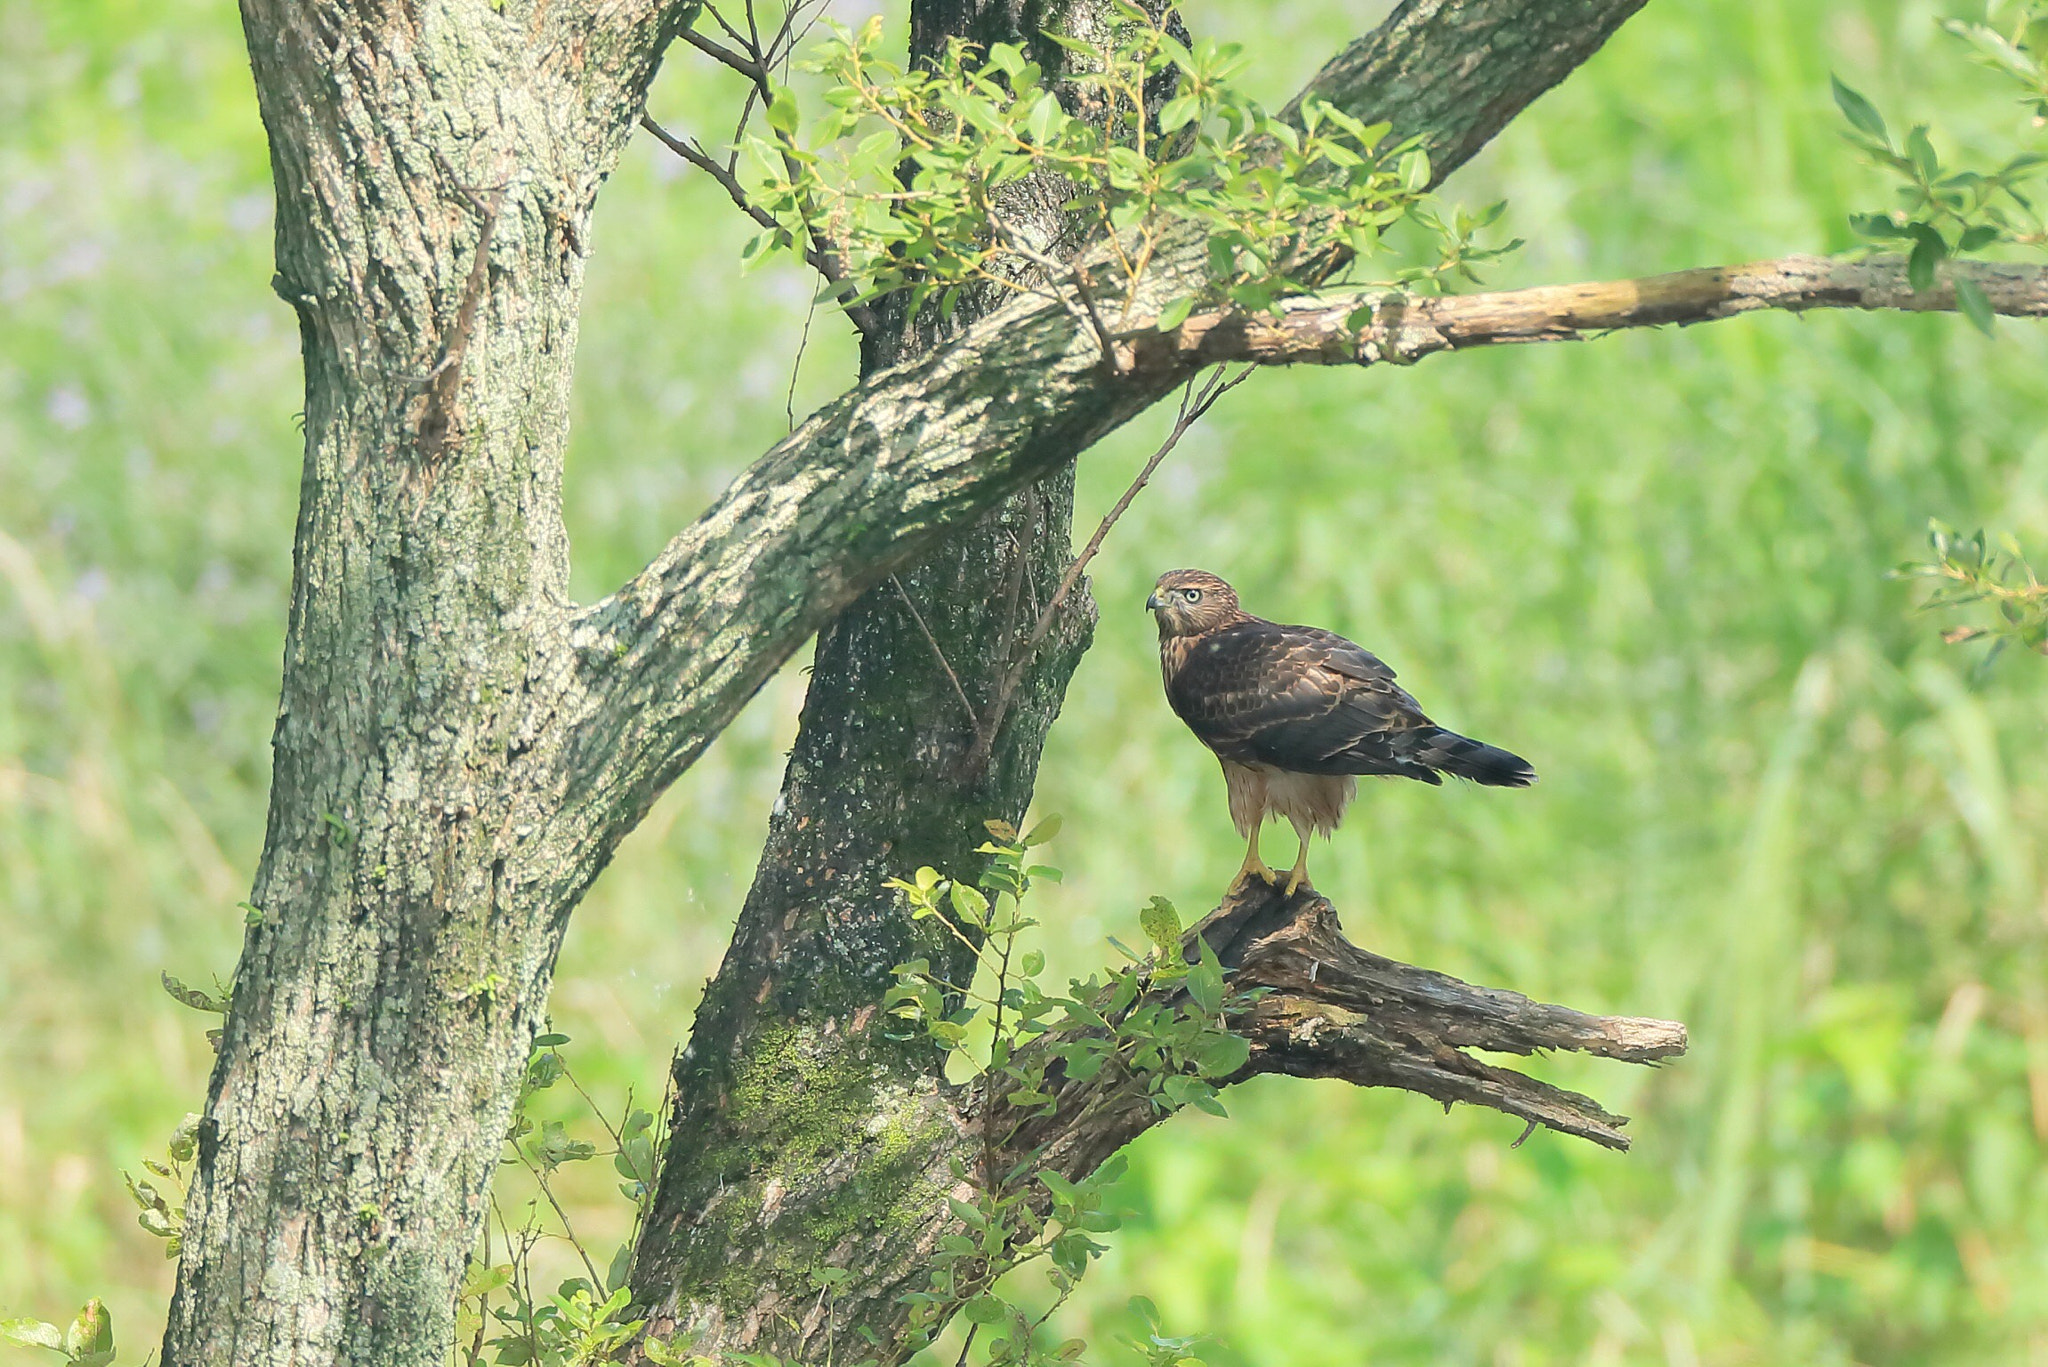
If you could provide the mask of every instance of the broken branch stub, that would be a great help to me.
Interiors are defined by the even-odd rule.
[[[1528,1056],[1542,1050],[1567,1050],[1648,1065],[1686,1052],[1688,1032],[1682,1023],[1655,1019],[1593,1015],[1397,962],[1358,948],[1343,937],[1333,905],[1311,889],[1292,897],[1253,882],[1228,894],[1222,905],[1182,937],[1188,959],[1214,954],[1236,996],[1257,994],[1249,1006],[1230,1015],[1229,1026],[1252,1043],[1248,1062],[1219,1086],[1264,1074],[1339,1078],[1357,1085],[1399,1088],[1449,1104],[1461,1101],[1500,1111],[1539,1126],[1626,1152],[1626,1117],[1610,1113],[1593,1099],[1472,1056],[1471,1049]],[[1118,1070],[1109,1067],[1085,1079],[1048,1074],[1053,1105],[996,1121],[1007,1151],[1077,1181],[1165,1115]],[[1058,1044],[1057,1033],[1034,1047]]]
[[[1399,1087],[1447,1103],[1468,1101],[1621,1151],[1629,1147],[1624,1117],[1611,1114],[1590,1098],[1475,1058],[1467,1049],[1527,1055],[1543,1050],[1570,1050],[1640,1064],[1684,1054],[1688,1039],[1684,1024],[1656,1019],[1592,1015],[1499,989],[1473,986],[1439,972],[1403,964],[1361,949],[1344,938],[1329,900],[1309,890],[1289,899],[1275,889],[1256,884],[1237,890],[1185,937],[1186,952],[1196,954],[1198,941],[1219,958],[1236,993],[1263,992],[1231,1025],[1254,1046],[1241,1077],[1266,1073],[1341,1078],[1357,1085]]]

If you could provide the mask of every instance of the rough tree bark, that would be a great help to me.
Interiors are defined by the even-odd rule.
[[[1197,346],[1118,375],[1058,303],[1025,298],[947,337],[869,355],[869,374],[758,461],[636,578],[595,605],[568,604],[559,494],[567,393],[591,209],[669,39],[693,12],[682,0],[241,0],[277,188],[277,289],[299,314],[306,378],[304,471],[268,833],[206,1112],[163,1360],[168,1364],[437,1363],[568,915],[623,836],[800,643],[895,572],[927,564],[904,585],[978,710],[1012,645],[1008,589],[1043,602],[1063,547],[1066,483],[1075,453],[1172,390],[1206,360]],[[1087,616],[1080,606],[1034,666],[984,770],[949,767],[964,738],[903,599],[877,594],[828,638],[767,868],[698,1030],[682,1123],[710,1137],[698,1155],[675,1147],[636,1287],[664,1318],[710,1329],[709,1347],[754,1343],[801,1351],[818,1326],[762,1329],[754,1311],[789,1303],[789,1258],[735,1262],[739,1239],[892,1258],[845,1322],[894,1324],[888,1288],[911,1259],[954,1111],[927,1067],[866,1033],[880,978],[912,940],[877,892],[874,874],[924,861],[957,865],[982,816],[1019,810]],[[1341,106],[1427,134],[1446,171],[1595,49],[1642,0],[1408,0],[1381,30],[1330,64],[1314,88]],[[700,1238],[682,1229],[719,1176],[753,1224],[721,1214]],[[1334,1070],[1314,1041],[1282,1029],[1261,1048]],[[1154,268],[1161,298],[1201,266],[1193,243]],[[1308,1032],[1333,1040],[1372,1037],[1370,1010]],[[940,553],[942,539],[1038,486]],[[1017,26],[1014,5],[959,10]],[[787,1152],[793,1183],[760,1157]]]
[[[262,919],[248,930],[203,1122],[165,1363],[437,1362],[524,1056],[541,1015],[563,920],[606,852],[565,834],[556,771],[567,734],[547,721],[571,692],[560,471],[590,209],[638,110],[676,6],[627,2],[608,9],[460,0],[414,7],[247,0],[242,10],[277,186],[277,290],[298,313],[305,370],[305,462],[267,838],[252,897]]]

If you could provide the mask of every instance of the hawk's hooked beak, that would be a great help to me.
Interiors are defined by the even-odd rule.
[[[1165,602],[1157,591],[1149,595],[1145,602],[1146,609],[1155,611],[1165,607]]]

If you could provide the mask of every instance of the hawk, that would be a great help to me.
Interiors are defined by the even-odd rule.
[[[1517,755],[1435,726],[1380,659],[1342,636],[1321,628],[1273,623],[1244,612],[1230,584],[1205,570],[1181,569],[1161,575],[1146,603],[1158,622],[1162,675],[1170,707],[1221,761],[1233,823],[1249,845],[1232,887],[1254,874],[1272,885],[1279,877],[1259,858],[1258,831],[1269,814],[1287,818],[1301,840],[1300,853],[1285,885],[1288,896],[1307,884],[1308,837],[1333,832],[1354,795],[1358,775],[1397,775],[1439,786],[1445,773],[1490,786],[1527,787],[1537,778],[1531,766]]]

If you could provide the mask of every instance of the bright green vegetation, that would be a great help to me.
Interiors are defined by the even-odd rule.
[[[907,288],[912,312],[935,295],[945,313],[970,285],[1031,292],[1018,278],[1047,259],[1030,247],[1002,201],[1034,176],[1062,186],[1079,235],[1108,244],[1080,314],[1107,348],[1114,333],[1136,325],[1178,326],[1197,305],[1261,309],[1311,288],[1302,269],[1334,242],[1366,259],[1381,254],[1383,236],[1402,223],[1419,226],[1440,260],[1398,271],[1401,282],[1431,281],[1502,254],[1504,248],[1473,249],[1470,219],[1445,220],[1424,206],[1432,171],[1419,134],[1397,142],[1386,123],[1367,126],[1320,97],[1305,100],[1295,124],[1267,110],[1231,83],[1244,62],[1236,44],[1180,43],[1160,20],[1132,3],[1113,9],[1113,38],[1098,43],[1062,35],[1087,118],[1071,115],[1016,46],[998,42],[986,54],[956,38],[929,71],[886,61],[889,27],[876,15],[856,31],[838,28],[804,67],[824,80],[826,108],[807,142],[795,94],[780,95],[765,114],[772,133],[747,144],[762,169],[762,205],[777,221],[747,245],[744,257],[777,248],[804,259],[820,222],[844,248],[845,281],[834,297],[860,301]],[[1208,240],[1209,277],[1197,291],[1173,298],[1152,318],[1132,318],[1140,286],[1163,245],[1192,231]],[[1171,99],[1147,93],[1165,76],[1173,81]]]
[[[1923,554],[1928,517],[2048,545],[2048,331],[2006,320],[1988,340],[1956,317],[1816,316],[1436,359],[1413,370],[1262,375],[1231,396],[1175,453],[1093,566],[1104,619],[1045,760],[1039,808],[1065,814],[1064,885],[1037,893],[1054,975],[1088,972],[1152,893],[1202,909],[1237,862],[1216,769],[1162,705],[1143,594],[1158,570],[1194,563],[1228,574],[1255,611],[1338,627],[1382,653],[1446,723],[1530,755],[1544,778],[1530,793],[1372,785],[1317,872],[1359,941],[1391,954],[1582,1007],[1689,1019],[1694,1054],[1657,1073],[1560,1060],[1544,1067],[1638,1118],[1628,1157],[1542,1135],[1512,1152],[1513,1122],[1400,1096],[1270,1079],[1227,1096],[1231,1121],[1183,1114],[1136,1145],[1121,1193],[1135,1212],[1062,1317],[1099,1344],[1139,1326],[1124,1304],[1142,1291],[1212,1364],[2015,1363],[2048,1352],[2047,672],[2015,650],[1973,691],[1975,647],[1945,648],[1888,567]],[[63,1319],[100,1294],[139,1361],[161,1317],[169,1271],[121,1182],[203,1096],[211,1021],[160,992],[160,969],[200,985],[231,967],[262,823],[297,471],[295,331],[270,278],[264,150],[231,8],[189,0],[0,0],[0,1116],[0,1314]],[[1843,142],[1827,78],[1836,71],[1901,126],[1930,121],[1944,161],[1985,165],[2034,133],[1917,3],[1654,6],[1447,188],[1468,205],[1505,197],[1524,250],[1490,272],[1502,284],[1610,276],[1853,244],[1846,215],[1883,206],[1890,186]],[[581,593],[616,583],[778,434],[811,283],[780,265],[741,279],[733,265],[751,229],[710,185],[643,139],[600,206],[568,487]],[[615,1112],[628,1084],[650,1100],[743,893],[803,681],[789,669],[675,789],[576,914],[554,1002],[579,1075]],[[1277,105],[1359,19],[1355,6],[1209,0],[1190,24],[1249,46],[1248,88]],[[669,124],[713,135],[739,89],[679,48],[653,106]],[[579,1233],[606,1248],[631,1219],[607,1164],[564,1168]],[[1165,422],[1159,414],[1083,463],[1082,518],[1107,506]],[[851,373],[845,327],[820,312],[795,394],[799,415]]]

